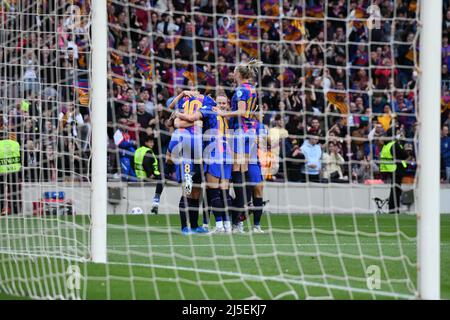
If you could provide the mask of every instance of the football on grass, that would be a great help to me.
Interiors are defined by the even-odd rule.
[[[133,209],[132,207],[131,214],[137,215],[142,214],[143,214],[143,209],[139,207],[134,207]]]

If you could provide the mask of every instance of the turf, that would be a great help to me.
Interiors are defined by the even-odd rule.
[[[81,275],[81,291],[76,291],[78,297],[84,299],[245,299],[250,298],[273,299],[298,299],[313,298],[336,299],[413,298],[416,290],[416,217],[411,215],[275,215],[265,216],[265,234],[223,235],[208,236],[204,235],[182,236],[178,229],[177,215],[143,215],[139,216],[121,215],[109,215],[108,220],[108,265],[73,260],[68,257],[88,257],[89,220],[87,216],[56,218],[0,218],[0,299],[9,299],[24,296],[34,298],[58,298],[57,291],[69,298],[71,292],[66,287],[68,265],[78,265]],[[450,299],[450,275],[447,270],[450,263],[450,215],[442,215],[441,221],[441,294],[444,299]],[[381,279],[380,288],[369,290],[367,286],[367,271],[369,266],[379,267]],[[13,247],[26,255],[12,255],[4,252]],[[50,258],[38,257],[45,252]],[[63,255],[66,259],[52,258]]]

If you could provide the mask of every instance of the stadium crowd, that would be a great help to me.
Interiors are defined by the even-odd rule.
[[[302,172],[318,181],[351,182],[379,181],[380,138],[397,136],[407,140],[405,148],[409,155],[408,164],[409,181],[413,180],[416,167],[414,138],[416,133],[418,58],[419,51],[417,39],[417,0],[401,0],[357,1],[329,0],[285,0],[280,8],[275,0],[246,0],[238,2],[229,0],[147,0],[108,1],[109,38],[108,171],[111,177],[121,174],[120,157],[131,157],[132,150],[140,146],[148,135],[155,137],[156,152],[163,158],[174,128],[170,110],[166,108],[166,101],[184,89],[195,87],[207,94],[225,93],[230,99],[233,91],[233,70],[237,62],[256,57],[264,63],[259,71],[257,85],[262,122],[267,126],[272,148],[259,153],[266,180],[300,181]],[[21,0],[7,6],[2,3],[0,17],[5,26],[3,46],[0,55],[1,116],[11,134],[19,140],[25,151],[25,167],[31,169],[25,176],[27,180],[46,179],[86,180],[89,175],[90,144],[89,83],[89,1],[73,0],[81,9],[79,22],[67,13],[72,7],[60,7],[52,1]],[[450,31],[450,6],[444,1],[442,50],[442,181],[450,179],[450,144],[448,136],[450,121],[450,46],[447,41]],[[372,2],[379,6],[382,18],[373,30],[367,28],[367,9]],[[19,81],[22,93],[16,98],[11,98],[10,91]],[[317,161],[317,168],[311,172],[304,168],[304,161]]]

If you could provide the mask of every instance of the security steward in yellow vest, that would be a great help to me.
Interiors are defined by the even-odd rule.
[[[403,146],[397,139],[390,141],[384,141],[384,145],[381,151],[380,158],[380,171],[382,174],[384,181],[390,181],[391,186],[389,198],[389,213],[400,213],[400,200],[402,192],[401,186],[407,164],[405,160],[407,156]]]
[[[139,180],[144,181],[150,179],[159,180],[156,186],[155,193],[153,199],[151,212],[157,214],[158,214],[158,211],[160,199],[164,186],[164,182],[161,175],[159,168],[159,163],[158,159],[153,150],[154,144],[154,136],[150,135],[145,138],[143,147],[141,147],[135,151],[134,159],[134,167],[136,176]]]
[[[153,150],[154,145],[154,141],[152,136],[148,136],[145,140],[144,145],[135,151],[134,160],[134,168],[136,176],[139,180],[143,181],[151,179],[160,179],[161,173],[160,175],[158,160]]]
[[[7,138],[6,133],[4,132],[2,127],[0,127],[0,215],[7,215],[9,210],[11,214],[17,214],[21,212],[21,173],[22,169],[20,144],[16,141]]]

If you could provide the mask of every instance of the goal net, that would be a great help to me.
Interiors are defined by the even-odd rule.
[[[414,298],[418,296],[417,271],[416,194],[418,124],[419,46],[419,1],[246,0],[188,1],[107,1],[108,29],[108,100],[99,105],[92,102],[92,74],[101,61],[92,61],[92,1],[47,1],[4,0],[0,2],[0,115],[3,138],[20,143],[22,170],[2,175],[0,231],[0,294],[37,298],[126,299],[341,299]],[[251,116],[260,120],[268,146],[257,151],[263,179],[263,208],[257,207],[255,189],[244,195],[248,216],[241,225],[246,233],[184,235],[181,229],[179,207],[182,188],[166,158],[171,139],[178,134],[170,101],[184,90],[197,91],[205,95],[227,97],[230,104],[237,90],[234,71],[237,64],[249,62],[253,58],[262,62],[250,84],[256,88],[257,101]],[[92,263],[92,214],[92,187],[99,178],[108,180],[107,263]],[[91,130],[96,124],[90,118],[94,108],[102,108],[108,123],[107,177],[94,177],[91,173]],[[159,179],[140,179],[136,169],[136,150],[145,145],[151,137],[163,188],[157,211],[154,196]],[[198,223],[206,216],[209,229],[215,228],[214,218],[202,183]],[[263,233],[255,232],[254,212],[263,211],[260,226]],[[398,186],[390,200],[392,181]],[[245,179],[244,188],[252,184]]]
[[[89,259],[89,225],[84,218],[76,220],[77,214],[90,214],[90,132],[91,128],[89,99],[90,91],[89,87],[91,66],[89,25],[91,21],[89,7],[85,1],[20,1],[1,1],[0,6],[0,110],[1,140],[15,141],[19,150],[21,170],[8,170],[6,161],[11,160],[11,150],[1,149],[2,166],[0,198],[1,207],[0,226],[0,291],[7,294],[41,298],[55,298],[72,297],[60,277],[66,273],[69,260],[82,261]]]

